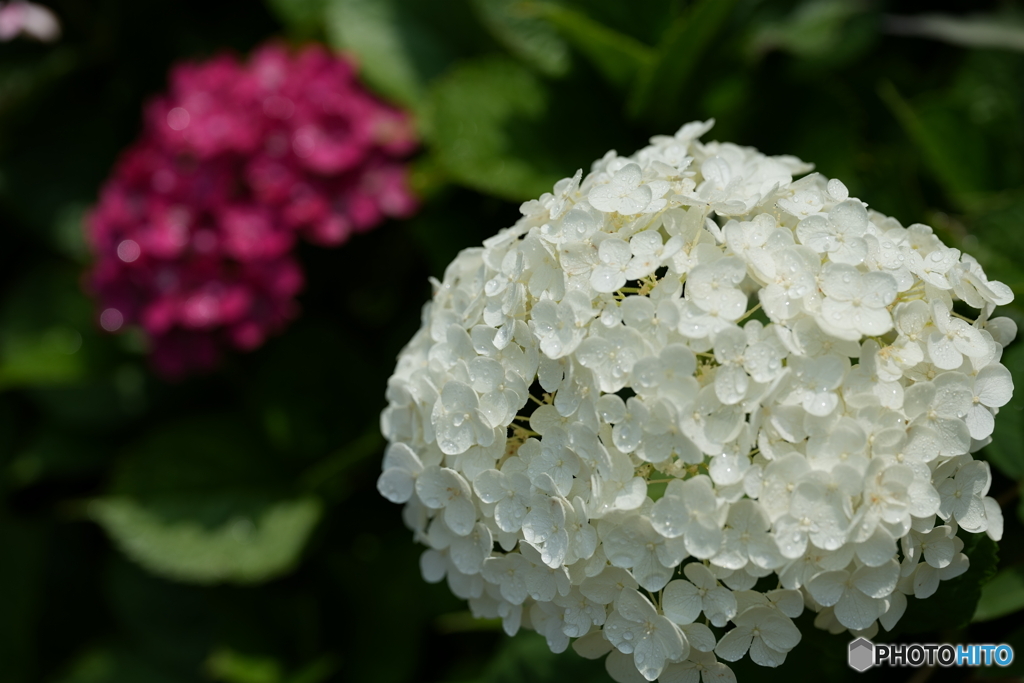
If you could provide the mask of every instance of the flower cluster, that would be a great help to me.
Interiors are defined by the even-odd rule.
[[[818,627],[869,636],[901,619],[909,596],[924,598],[969,566],[958,531],[1002,535],[1001,509],[988,494],[990,467],[971,456],[993,433],[993,416],[1011,397],[1012,380],[998,359],[1017,328],[992,310],[1013,298],[1008,286],[987,279],[975,259],[943,244],[926,225],[903,226],[850,197],[843,183],[814,174],[793,180],[811,167],[790,156],[769,157],[732,143],[701,143],[710,122],[689,124],[627,158],[613,152],[523,208],[518,223],[454,259],[424,310],[422,327],[400,355],[380,424],[389,443],[377,487],[388,500],[405,504],[404,519],[427,549],[421,563],[426,580],[446,582],[480,616],[501,617],[508,633],[527,626],[543,634],[554,652],[570,645],[587,658],[603,656],[617,681],[735,680],[726,663],[748,655],[757,665],[778,666],[802,637],[792,620],[809,608]]]
[[[224,345],[251,350],[292,318],[304,275],[291,252],[298,236],[321,245],[339,245],[353,233],[370,229],[387,216],[405,216],[415,208],[402,158],[416,145],[407,116],[379,102],[358,84],[352,64],[313,45],[291,56],[284,47],[272,44],[258,49],[246,65],[226,54],[201,64],[181,64],[171,72],[169,92],[147,104],[143,136],[121,158],[89,220],[90,238],[99,261],[90,281],[101,302],[100,324],[110,332],[128,323],[140,324],[152,338],[156,368],[172,375],[213,365]]]

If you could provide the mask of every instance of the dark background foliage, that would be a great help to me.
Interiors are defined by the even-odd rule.
[[[694,118],[717,118],[710,137],[799,156],[902,223],[927,222],[949,243],[979,257],[991,276],[1024,293],[1024,52],[893,34],[893,16],[941,11],[966,22],[967,3],[727,0],[567,0],[555,3],[492,0],[314,0],[133,2],[128,0],[53,0],[65,34],[55,44],[0,43],[0,452],[0,679],[6,682],[103,683],[319,683],[325,681],[607,681],[602,665],[567,653],[555,657],[533,633],[507,639],[493,623],[475,622],[445,587],[422,582],[415,548],[396,508],[379,497],[374,487],[383,447],[376,423],[396,354],[416,329],[429,285],[455,254],[516,220],[518,205],[614,147],[624,154]],[[169,384],[150,372],[139,334],[102,334],[83,281],[90,262],[80,223],[119,152],[139,133],[142,102],[162,90],[170,64],[230,50],[242,53],[273,36],[297,43],[316,39],[358,56],[367,82],[383,96],[413,110],[425,142],[413,170],[424,207],[408,222],[391,222],[332,251],[304,246],[299,254],[309,276],[298,321],[255,353],[233,356],[214,374]],[[1007,520],[1003,543],[969,540],[972,569],[925,602],[915,600],[892,638],[914,642],[1011,642],[1024,654],[1019,608],[1024,607],[1019,482],[1024,476],[1023,397],[1004,408],[985,456],[996,465],[993,489]],[[808,675],[847,678],[846,638],[815,630],[806,614],[799,622],[805,639],[777,672],[737,664],[741,682]],[[1018,674],[1020,662],[1011,670],[872,671],[882,677],[950,680]],[[968,8],[1005,27],[1024,26],[1023,10],[1011,3],[979,2]],[[1003,362],[1024,381],[1024,353],[1012,346]],[[1016,302],[1005,313],[1024,323],[1024,309]]]

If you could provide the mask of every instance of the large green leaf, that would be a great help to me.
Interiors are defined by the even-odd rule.
[[[680,17],[673,23],[658,46],[656,60],[640,74],[628,104],[628,112],[636,117],[649,119],[661,125],[666,125],[670,122],[677,123],[678,110],[686,95],[689,81],[705,51],[715,41],[731,14],[736,0],[698,0]]]
[[[549,105],[549,93],[545,84],[526,68],[510,60],[502,58],[487,58],[464,63],[434,85],[429,95],[427,114],[431,140],[439,160],[453,179],[469,187],[514,200],[528,199],[550,190],[555,181],[573,170],[559,169],[541,133]]]
[[[570,64],[568,47],[556,31],[546,22],[529,12],[520,0],[471,0],[482,21],[496,38],[500,41],[514,54],[544,73],[551,76],[562,76],[567,72]]]
[[[1018,567],[1011,567],[1000,572],[982,587],[981,596],[972,620],[978,622],[994,619],[1024,609],[1024,575]]]
[[[329,40],[335,47],[353,53],[358,59],[362,76],[383,94],[411,108],[415,108],[420,104],[427,82],[442,71],[452,58],[444,37],[418,18],[412,0],[330,0],[326,12],[326,29]]]
[[[632,37],[601,24],[583,13],[561,5],[545,2],[522,3],[525,8],[540,15],[552,23],[566,39],[596,67],[609,82],[622,89],[629,88],[640,72],[651,65],[655,55],[654,50]]]
[[[248,425],[228,414],[213,415],[167,424],[128,448],[114,472],[109,495],[91,501],[88,515],[102,526],[126,555],[157,575],[182,581],[201,583],[256,583],[281,575],[294,566],[323,510],[318,499],[293,493],[279,484],[291,478]]]
[[[310,497],[266,503],[245,514],[233,515],[219,526],[209,527],[197,519],[181,519],[179,514],[165,515],[160,504],[144,504],[128,498],[108,497],[92,501],[89,506],[90,515],[103,526],[124,553],[155,574],[176,580],[199,583],[258,583],[281,575],[293,567],[322,512],[320,502]],[[168,499],[163,502],[177,514],[184,508],[200,513],[222,514],[229,502],[215,497],[197,500]]]

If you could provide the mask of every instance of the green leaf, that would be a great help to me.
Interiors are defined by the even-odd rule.
[[[326,655],[313,661],[286,679],[288,683],[322,683],[330,678],[337,671],[339,667],[335,658],[330,655]]]
[[[498,40],[502,42],[512,53],[540,71],[550,76],[562,76],[567,72],[570,65],[568,46],[551,25],[527,11],[519,0],[472,0],[473,5],[484,24]]]
[[[543,17],[556,27],[561,34],[595,66],[609,82],[623,90],[633,83],[638,73],[652,65],[655,55],[654,50],[632,37],[614,30],[573,9],[552,3],[531,2],[522,4],[524,8]]]
[[[1013,377],[1016,390],[1008,403],[999,409],[991,442],[984,449],[985,459],[989,461],[1008,477],[1015,480],[1024,479],[1024,389],[1024,347],[1018,344],[1010,347],[1004,354],[1000,362],[1007,367]]]
[[[925,37],[968,48],[995,49],[1002,49],[1024,52],[1024,26],[1019,17],[1009,14],[1005,16],[990,15],[961,16],[937,14],[928,14],[915,16],[890,16],[887,21],[889,33]]]
[[[85,239],[86,230],[84,225],[85,217],[89,207],[81,203],[72,202],[63,206],[58,212],[49,236],[52,245],[63,254],[82,264],[90,263],[91,257],[90,251]]]
[[[42,266],[33,271],[10,291],[0,313],[0,389],[17,387],[74,383],[87,373],[85,341],[95,344],[95,326],[92,321],[92,305],[80,290],[77,274],[68,269]]]
[[[957,628],[967,625],[974,615],[981,595],[982,587],[995,573],[998,562],[996,543],[983,533],[979,534],[964,533],[964,552],[970,560],[969,570],[960,576],[941,582],[935,594],[926,599],[908,598],[907,609],[903,617],[893,629],[892,634],[929,632],[940,628]]]
[[[323,510],[318,498],[297,495],[281,485],[292,481],[292,475],[267,448],[252,425],[229,414],[212,414],[163,425],[128,448],[114,469],[109,494],[89,503],[88,515],[100,524],[127,556],[155,574],[180,581],[209,584],[221,582],[256,583],[284,574],[294,566]]]
[[[228,683],[280,683],[282,676],[282,669],[280,663],[272,658],[245,655],[228,648],[220,648],[212,653],[206,663],[206,669],[209,677],[216,681],[224,681]]]
[[[444,39],[423,22],[419,21],[408,0],[330,0],[326,13],[326,29],[329,41],[337,48],[351,52],[358,58],[362,77],[384,95],[414,109],[420,104],[426,84],[429,80],[443,71],[452,58],[445,46]]]
[[[46,329],[26,330],[8,329],[5,334],[0,371],[0,386],[5,387],[74,382],[84,374],[84,366],[74,354],[81,348],[81,334],[72,327],[56,323]]]
[[[277,15],[280,20],[291,28],[301,33],[315,33],[322,27],[325,11],[329,0],[266,0],[271,10]]]
[[[230,648],[222,647],[215,650],[206,661],[205,667],[208,677],[214,680],[229,683],[321,683],[329,678],[338,669],[335,660],[329,655],[316,659],[292,675],[285,675],[279,661],[273,658],[243,654]]]
[[[439,161],[454,180],[469,187],[512,200],[528,199],[550,190],[554,183],[566,174],[551,157],[551,152],[538,134],[548,110],[549,94],[543,83],[525,67],[505,58],[486,58],[465,63],[435,84],[430,93],[427,105],[428,128]]]
[[[750,48],[756,52],[766,52],[773,49],[779,49],[806,59],[832,59],[844,40],[844,30],[849,20],[866,12],[866,5],[848,0],[811,0],[800,5],[785,20],[759,27],[751,40]]]
[[[1024,609],[1024,574],[1019,567],[1011,567],[1000,572],[982,587],[981,596],[972,620],[978,622],[994,619]]]
[[[179,511],[220,514],[222,507],[231,504],[216,497],[198,500],[169,498],[163,501],[175,514],[165,515],[160,504],[145,504],[125,497],[107,497],[92,501],[89,506],[90,517],[100,523],[124,553],[154,574],[181,581],[207,584],[225,582],[248,584],[262,582],[283,574],[293,567],[322,512],[320,501],[309,497],[260,505],[246,514],[235,514],[218,526],[209,527],[197,519],[182,519]]]
[[[613,27],[618,32],[628,35],[646,45],[653,45],[659,42],[675,19],[679,16],[681,8],[692,3],[678,0],[647,0],[631,3],[620,0],[558,0],[603,25]],[[548,2],[551,0],[524,0],[528,2]]]
[[[978,205],[980,193],[985,189],[988,165],[984,157],[985,146],[979,135],[967,122],[959,120],[948,105],[940,101],[927,108],[915,108],[901,95],[890,81],[884,80],[878,87],[879,95],[895,116],[919,151],[926,166],[951,199],[963,210],[969,210]]]
[[[658,46],[656,60],[642,72],[630,97],[628,111],[633,117],[650,119],[662,125],[675,121],[678,116],[678,109],[685,97],[689,80],[705,51],[719,33],[730,16],[736,0],[697,0],[689,10],[672,24]]]

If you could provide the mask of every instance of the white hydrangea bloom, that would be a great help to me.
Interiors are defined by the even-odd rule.
[[[904,226],[869,209],[839,181],[805,174],[811,168],[793,157],[767,157],[750,148],[698,140],[712,125],[692,123],[627,158],[611,153],[521,209],[524,218],[478,247],[464,250],[445,272],[423,314],[423,326],[403,351],[388,386],[380,427],[389,442],[377,488],[388,500],[406,505],[405,520],[428,549],[420,562],[426,580],[446,582],[479,616],[500,617],[508,634],[526,626],[543,634],[554,652],[573,647],[586,657],[607,657],[607,669],[618,681],[735,681],[725,662],[749,655],[756,664],[778,667],[801,637],[792,619],[811,608],[818,628],[867,634],[896,625],[912,595],[922,599],[969,566],[958,532],[1002,535],[1002,515],[989,493],[990,467],[969,454],[993,433],[994,417],[1012,396],[1012,376],[998,361],[1017,327],[992,311],[1013,298],[1008,286],[988,279],[975,259],[943,245],[927,225]]]

